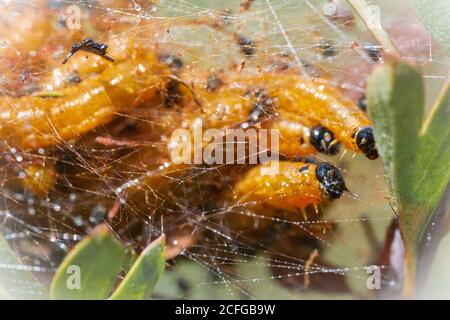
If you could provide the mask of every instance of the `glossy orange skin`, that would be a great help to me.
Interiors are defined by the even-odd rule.
[[[252,168],[236,185],[234,189],[236,196],[237,203],[255,203],[256,206],[266,206],[289,210],[302,209],[308,206],[322,202],[322,194],[319,187],[319,183],[315,175],[316,165],[300,162],[278,161],[279,169],[277,173],[273,175],[263,175],[261,169],[267,165],[262,165]],[[303,167],[302,173],[298,170]]]
[[[8,146],[29,150],[39,148],[73,139],[101,125],[108,123],[116,113],[124,112],[155,96],[164,87],[165,79],[170,72],[166,66],[160,63],[154,55],[149,55],[142,59],[136,60],[134,59],[111,65],[98,75],[84,81],[77,86],[68,87],[59,91],[62,97],[54,98],[44,98],[33,96],[27,96],[19,98],[0,97],[0,136]]]
[[[37,195],[42,198],[48,194],[51,188],[56,182],[56,175],[55,171],[54,164],[49,162],[41,165],[31,165],[25,169],[26,176],[24,179],[24,184],[26,188],[32,191]]]
[[[313,123],[320,124],[332,131],[337,139],[343,143],[345,147],[356,152],[360,152],[355,142],[354,135],[359,128],[370,126],[371,122],[367,117],[353,102],[349,100],[336,88],[329,85],[324,79],[305,79],[300,76],[291,74],[271,73],[253,76],[239,75],[230,77],[227,81],[234,87],[245,86],[257,86],[266,88],[270,96],[277,99],[277,103],[279,108],[294,115],[304,118]]]
[[[192,101],[189,101],[188,105],[182,105],[183,109],[183,127],[189,130],[193,130],[194,123],[197,119],[201,119],[203,129],[217,129],[225,132],[225,129],[241,129],[243,125],[247,122],[249,115],[254,107],[253,102],[242,95],[242,92],[235,92],[234,90],[212,94],[196,87],[195,91],[201,97],[202,105],[202,109]],[[278,149],[281,155],[291,157],[312,155],[317,153],[316,149],[309,143],[310,128],[318,123],[282,110],[278,110],[275,114],[262,122],[254,125],[250,125],[249,128],[257,130],[261,128],[269,130],[278,130],[279,134],[279,144]],[[185,96],[191,95],[187,90],[182,90]],[[271,147],[270,136],[268,133],[268,146]],[[173,123],[181,127],[180,123]]]
[[[273,129],[279,130],[279,146],[278,146],[280,154],[290,157],[314,155],[317,151],[309,142],[311,127],[315,124],[313,122],[301,117],[293,115],[289,113],[280,112],[280,118],[270,127]]]
[[[98,56],[79,52],[68,64],[61,66],[59,61],[50,67],[52,72],[41,81],[43,90],[57,90],[63,97],[47,99],[31,96],[20,98],[0,97],[0,139],[9,146],[31,150],[76,139],[91,130],[109,123],[117,113],[125,113],[144,102],[151,106],[155,97],[163,90],[172,71],[157,60],[154,48],[147,47],[151,55],[140,54],[133,41],[120,44],[110,41],[109,53],[115,58],[115,63],[111,63]],[[200,113],[197,104],[185,111],[183,116],[187,121],[198,116],[202,118],[206,128],[218,128],[235,127],[245,122],[253,104],[243,98],[243,88],[265,86],[273,96],[282,101],[276,116],[260,126],[281,130],[280,152],[289,155],[309,155],[317,152],[307,143],[310,128],[323,120],[326,110],[320,114],[308,114],[299,109],[295,99],[302,96],[292,84],[306,81],[295,75],[290,75],[278,80],[279,74],[267,74],[255,76],[231,76],[224,87],[216,92],[208,92],[196,86],[195,91],[202,101],[204,113]],[[237,202],[251,206],[257,215],[274,216],[278,208],[289,210],[302,209],[311,204],[321,203],[322,199],[314,173],[315,165],[310,165],[307,171],[299,174],[298,170],[304,163],[280,162],[280,173],[274,176],[260,176],[261,165],[254,167],[241,180],[237,180],[234,189]],[[140,180],[138,189],[157,190],[158,195],[165,198],[173,189],[167,178],[171,173],[188,170],[183,166],[171,166],[163,170],[155,170],[155,175]],[[30,167],[27,171],[30,178],[26,182],[28,187],[36,192],[45,194],[51,189],[52,179],[33,180],[37,167]],[[63,81],[75,70],[82,79],[82,83],[69,85]],[[304,101],[306,111],[318,103],[317,98],[308,96]],[[143,155],[144,162],[154,165],[156,157],[152,151],[153,158]],[[153,213],[144,201],[137,201],[148,215]],[[169,117],[172,129],[181,125]],[[343,98],[337,91],[334,98],[338,102]],[[235,223],[245,226],[242,219],[234,219]],[[339,115],[332,114],[333,121],[340,121]],[[190,93],[184,87],[184,96],[189,97]],[[341,134],[342,139],[348,139],[348,134]],[[298,143],[301,138],[306,139],[304,144]],[[182,78],[189,83],[192,77]],[[110,170],[117,171],[117,163]],[[250,226],[254,229],[253,217]],[[93,188],[91,179],[87,183]],[[32,44],[39,46],[41,41]],[[265,220],[269,225],[273,221]]]
[[[170,73],[169,67],[158,61],[155,50],[148,49],[148,55],[144,48],[137,48],[130,39],[116,40],[117,47],[123,49],[123,53],[118,55],[118,62],[110,63],[97,56],[91,57],[91,61],[83,61],[84,57],[81,53],[74,57],[71,68],[63,66],[55,71],[45,84],[51,90],[60,87],[62,82],[56,75],[65,75],[72,70],[76,70],[84,79],[81,84],[65,87],[57,92],[64,97],[50,99],[30,96],[20,98],[4,97],[0,98],[0,136],[4,138],[9,145],[25,149],[34,149],[75,138],[94,128],[109,122],[117,112],[122,112],[150,99],[163,89]],[[370,125],[370,121],[352,102],[347,100],[339,91],[320,79],[307,80],[295,74],[263,73],[255,75],[232,75],[224,79],[225,84],[212,93],[197,85],[192,89],[201,102],[201,111],[197,103],[192,102],[192,93],[186,88],[181,89],[184,99],[190,102],[185,114],[185,119],[192,123],[194,118],[201,117],[205,128],[235,128],[246,122],[255,103],[243,94],[250,89],[264,88],[273,100],[277,110],[266,127],[279,129],[281,136],[280,152],[289,155],[306,155],[316,153],[308,143],[309,127],[320,124],[328,128],[348,149],[359,151],[354,140],[354,135],[359,128]],[[306,144],[299,143],[302,137]],[[188,73],[180,76],[188,78]]]
[[[79,52],[72,56],[66,64],[61,64],[62,59],[57,61],[52,61],[55,65],[49,73],[42,79],[41,86],[42,90],[47,91],[59,90],[70,85],[67,80],[70,75],[77,75],[83,81],[99,74],[105,70],[117,64],[132,60],[141,63],[145,62],[144,60],[149,58],[148,52],[155,51],[151,46],[143,46],[139,41],[132,37],[119,37],[107,41],[108,48],[107,53],[114,58],[114,64],[112,64],[101,56],[84,52]],[[72,84],[75,86],[79,84]]]
[[[199,108],[191,99],[187,90],[185,92],[186,101],[182,107],[187,107],[186,116],[190,123],[196,118],[201,117],[205,128],[236,128],[246,122],[254,106],[253,101],[245,95],[247,91],[258,88],[264,88],[274,101],[275,113],[256,127],[278,129],[280,133],[280,153],[290,156],[300,156],[311,155],[318,152],[309,144],[309,137],[310,129],[317,125],[321,125],[332,131],[336,139],[344,144],[346,148],[355,152],[360,152],[355,141],[355,133],[362,127],[370,126],[371,122],[364,113],[353,102],[349,100],[336,88],[332,86],[322,79],[305,79],[298,75],[290,73],[259,73],[255,75],[241,74],[233,74],[220,78],[224,83],[213,92],[205,91],[205,76],[200,79],[187,73],[182,76],[194,84],[193,88],[202,103],[202,113]]]

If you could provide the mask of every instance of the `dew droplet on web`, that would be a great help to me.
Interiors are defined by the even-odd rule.
[[[70,193],[69,196],[69,201],[71,202],[75,202],[77,198],[77,195],[74,193]]]
[[[83,223],[83,218],[80,216],[75,216],[74,218],[73,216],[73,221],[76,226],[82,226],[84,222]]]

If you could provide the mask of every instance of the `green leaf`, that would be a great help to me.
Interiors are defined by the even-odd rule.
[[[450,178],[450,146],[448,142],[450,138],[450,97],[448,84],[444,87],[444,92],[428,117],[424,122],[424,96],[422,79],[420,73],[411,66],[405,63],[394,61],[386,64],[376,69],[370,77],[368,83],[368,97],[369,113],[373,120],[375,137],[385,166],[389,186],[393,197],[392,201],[399,216],[399,222],[406,250],[407,268],[414,277],[417,252],[420,245],[423,240],[425,231],[445,190]]]
[[[397,196],[393,200],[397,210],[402,210],[401,205],[408,201],[402,198],[408,196],[415,183],[411,180],[411,172],[415,171],[414,160],[418,153],[419,136],[423,115],[423,107],[424,97],[421,76],[416,70],[405,64],[395,62],[383,66],[375,70],[369,79],[368,86],[369,113],[374,123],[374,131],[379,151],[383,159],[385,166],[390,189]]]
[[[421,134],[421,141],[420,150],[423,154],[419,157],[421,168],[426,168],[418,173],[416,180],[420,186],[420,192],[416,192],[415,195],[420,203],[430,202],[437,205],[441,198],[450,178],[450,82],[447,82],[443,89],[441,94],[425,122]]]
[[[48,293],[45,287],[39,282],[35,278],[28,270],[29,268],[21,263],[8,244],[8,243],[0,233],[0,299],[48,299]]]
[[[417,12],[420,18],[425,25],[429,30],[433,37],[447,52],[450,56],[450,26],[449,22],[450,12],[450,2],[447,0],[413,0],[411,1]]]
[[[123,267],[123,270],[126,274],[130,270],[132,266],[138,257],[138,255],[135,251],[131,245],[127,245],[129,246],[125,246],[125,259]]]
[[[149,298],[153,289],[163,272],[165,267],[165,261],[164,257],[165,247],[165,239],[163,235],[161,237],[152,242],[141,254],[133,265],[128,273],[111,297],[111,299],[118,300],[133,300]]]
[[[52,299],[106,299],[110,293],[124,264],[125,258],[125,251],[123,246],[119,241],[112,237],[106,225],[100,225],[88,236],[79,243],[65,258],[59,268],[52,282],[50,290],[50,295]]]

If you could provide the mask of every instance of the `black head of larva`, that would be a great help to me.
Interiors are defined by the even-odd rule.
[[[347,190],[343,176],[339,169],[327,162],[325,162],[317,166],[315,173],[317,178],[319,182],[319,186],[322,193],[326,198],[331,199],[336,199],[340,198],[343,192]]]
[[[317,151],[331,155],[335,155],[339,151],[340,145],[335,140],[334,134],[326,128],[319,125],[312,128],[310,135],[310,143]]]
[[[377,159],[379,155],[377,150],[372,128],[370,127],[364,127],[357,131],[356,136],[356,143],[358,147],[366,156],[368,158],[372,160]]]

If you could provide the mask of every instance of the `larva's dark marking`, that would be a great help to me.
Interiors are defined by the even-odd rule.
[[[216,74],[212,74],[208,77],[206,85],[206,90],[210,92],[213,92],[220,88],[224,83]]]
[[[337,50],[333,44],[325,40],[321,40],[315,47],[321,54],[324,58],[328,58],[336,56],[338,52],[337,51]]]
[[[81,83],[82,80],[78,72],[77,71],[73,71],[67,75],[67,82],[71,83],[75,83],[76,84]]]
[[[248,92],[243,95],[246,96],[252,95],[254,99],[252,111],[251,109],[247,122],[248,125],[254,125],[262,122],[274,116],[275,112],[275,107],[273,99],[271,98],[266,89],[262,88],[258,88],[252,93],[254,94]]]
[[[309,165],[305,165],[303,166],[299,169],[300,174],[301,173],[307,171],[309,169]]]
[[[242,54],[243,54],[248,57],[249,57],[253,56],[256,50],[255,49],[255,45],[253,41],[248,37],[243,35],[238,35],[237,38],[237,43],[239,46]]]
[[[333,155],[337,154],[340,148],[340,144],[336,140],[333,133],[325,127],[318,125],[311,129],[310,137],[309,138],[311,144],[317,151],[328,154]]]

